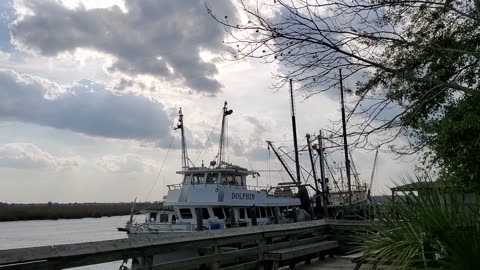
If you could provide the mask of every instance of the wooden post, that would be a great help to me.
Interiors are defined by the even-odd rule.
[[[248,210],[250,211],[251,223],[252,226],[257,226],[258,222],[257,224],[256,208],[257,207],[252,207]]]
[[[229,208],[229,213],[231,225],[233,227],[239,227],[236,225],[238,225],[235,214],[234,208]]]
[[[273,208],[274,224],[279,224],[280,216],[280,212],[279,207],[275,207]]]
[[[197,225],[197,231],[203,231],[203,213],[202,208],[195,208],[196,219]]]
[[[212,261],[210,269],[213,270],[218,270],[220,269],[220,265],[217,259],[217,256],[215,256]],[[214,245],[216,246],[212,247],[212,255],[217,255],[221,252],[219,252],[219,247],[218,245]]]
[[[264,257],[265,248],[266,244],[266,239],[264,234],[263,236],[264,238],[258,241],[258,245],[260,249],[259,248],[257,260],[260,262],[258,266],[258,270],[264,270],[265,268],[264,262],[265,264]]]
[[[143,257],[142,258],[142,269],[147,270],[151,270],[153,265],[153,256],[145,256]]]

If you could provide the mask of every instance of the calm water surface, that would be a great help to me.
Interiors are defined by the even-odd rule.
[[[119,217],[88,218],[80,219],[57,220],[25,221],[0,222],[0,250],[5,249],[64,244],[127,238],[126,233],[117,231],[117,227],[123,227],[130,216],[121,216]],[[81,269],[98,270],[102,269],[111,270],[118,269],[121,263],[119,262],[94,266],[75,268],[71,269]]]

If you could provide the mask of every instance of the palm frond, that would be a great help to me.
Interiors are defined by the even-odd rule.
[[[443,184],[434,182],[430,179],[417,176],[413,178],[405,178],[400,181],[403,185],[408,185],[409,189],[401,190],[399,195],[387,205],[386,209],[374,224],[376,233],[364,237],[362,248],[364,260],[403,269],[480,269],[480,261],[477,257],[480,252],[480,209],[477,202],[470,204],[465,203],[463,198],[464,194],[450,187],[446,188]]]

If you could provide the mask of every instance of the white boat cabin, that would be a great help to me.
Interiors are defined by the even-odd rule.
[[[252,225],[254,218],[258,225],[274,223],[277,217],[277,222],[284,223],[295,219],[293,215],[298,215],[300,200],[294,196],[292,191],[289,187],[263,188],[247,185],[247,176],[254,176],[258,173],[233,165],[228,165],[222,168],[193,167],[176,173],[183,175],[183,180],[182,184],[168,185],[168,192],[165,198],[163,209],[152,209],[142,212],[146,215],[145,223],[130,227],[130,232],[135,233],[158,231],[193,231],[198,230],[197,221],[201,220],[202,230],[212,230],[232,227]]]

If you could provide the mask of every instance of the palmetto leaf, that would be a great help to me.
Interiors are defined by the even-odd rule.
[[[478,203],[468,204],[464,202],[464,194],[451,187],[447,187],[442,184],[418,176],[414,178],[401,179],[403,186],[408,186],[408,189],[397,187],[400,192],[386,207],[382,214],[374,224],[375,232],[365,237],[362,247],[364,260],[374,264],[385,265],[390,268],[403,269],[480,269],[480,228],[479,223],[480,219]]]

